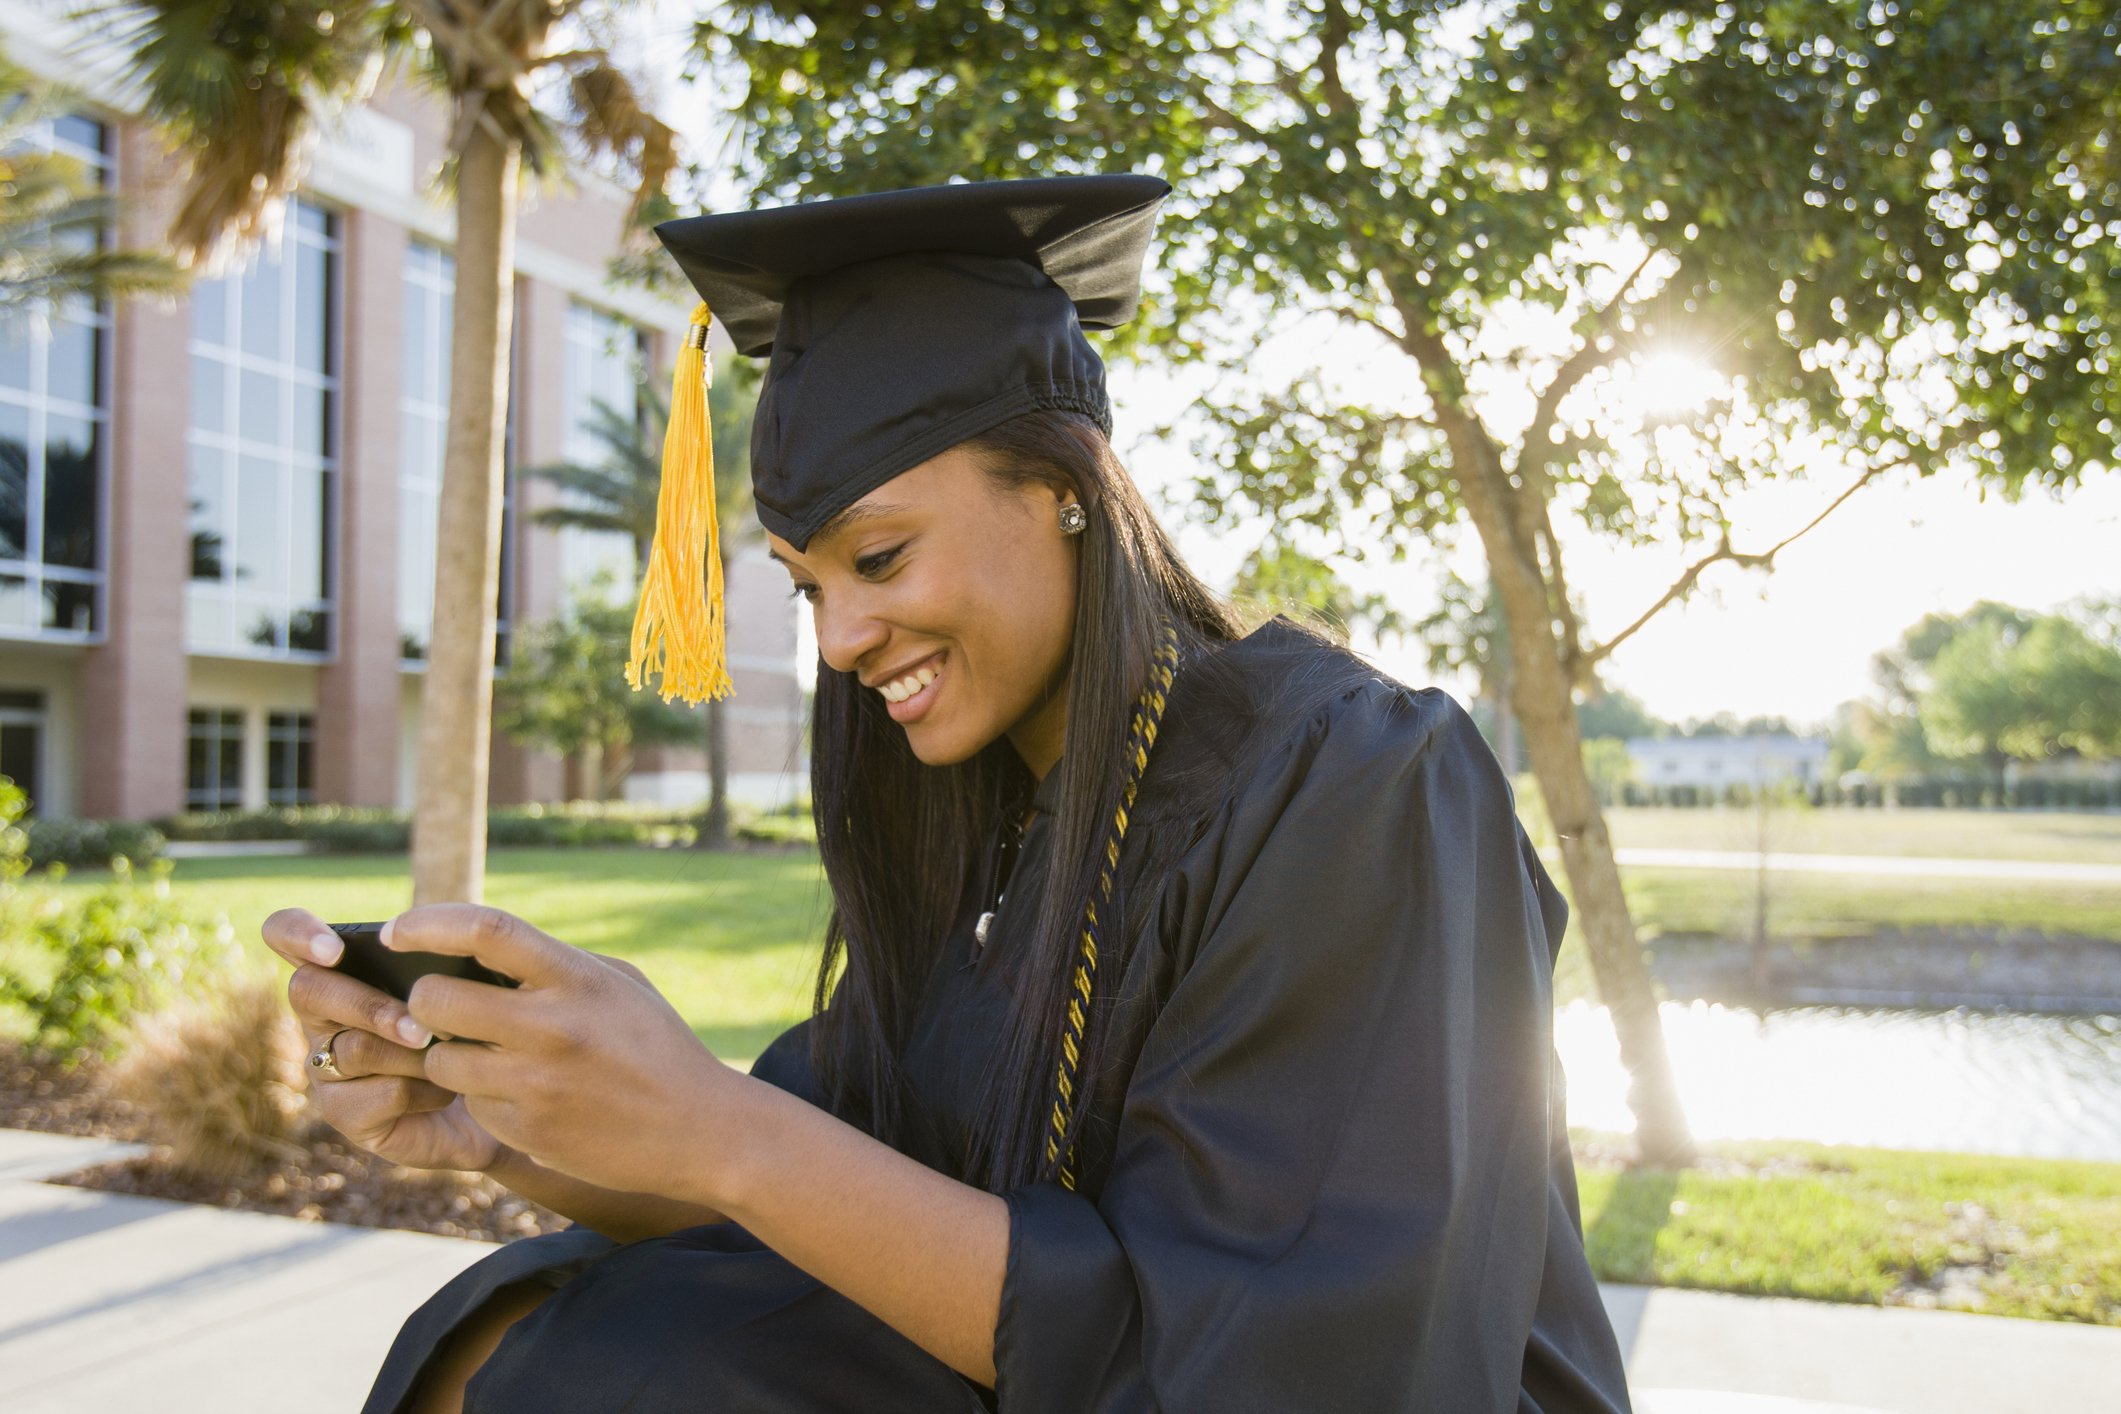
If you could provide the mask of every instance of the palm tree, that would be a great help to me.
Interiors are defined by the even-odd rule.
[[[599,399],[586,430],[599,446],[600,459],[594,463],[558,463],[526,470],[562,489],[564,502],[532,512],[533,522],[545,526],[622,534],[632,540],[637,577],[643,571],[654,534],[661,475],[660,456],[669,414],[668,401],[651,382],[643,382],[637,393],[638,415],[629,416]],[[727,357],[717,360],[709,394],[716,508],[724,583],[729,582],[729,564],[736,550],[763,537],[754,517],[749,470],[751,427],[759,374],[753,361]],[[706,752],[710,777],[709,799],[697,836],[701,847],[721,848],[729,839],[726,718],[721,701],[711,699],[705,703]]]
[[[39,125],[71,106],[66,91],[17,69],[0,53],[0,338],[9,337],[9,327],[40,311],[60,307],[72,300],[103,301],[180,289],[186,276],[177,264],[161,253],[107,248],[101,237],[115,223],[116,203],[74,159],[45,150],[32,139]]]
[[[500,547],[506,360],[510,340],[517,199],[523,167],[542,174],[564,168],[564,138],[630,166],[639,179],[629,224],[662,189],[675,164],[674,131],[641,108],[634,89],[601,48],[560,48],[562,25],[593,31],[621,0],[585,12],[582,0],[138,0],[121,24],[148,115],[169,129],[190,161],[185,194],[172,226],[171,244],[181,258],[210,267],[260,238],[299,179],[300,158],[322,112],[363,100],[385,67],[395,63],[448,98],[453,108],[447,179],[457,213],[456,281],[450,358],[452,399],[439,510],[433,632],[422,707],[413,850],[414,901],[477,900],[483,892],[487,783]],[[564,77],[568,112],[555,116],[533,106],[533,86],[555,72]]]

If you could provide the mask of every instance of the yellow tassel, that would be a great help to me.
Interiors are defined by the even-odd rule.
[[[732,688],[726,665],[726,619],[713,478],[713,461],[707,402],[709,374],[705,351],[710,317],[706,304],[697,305],[677,360],[662,465],[655,534],[644,573],[626,674],[630,687],[640,691],[648,674],[659,676],[658,690],[665,702],[677,696],[689,704],[730,695]]]

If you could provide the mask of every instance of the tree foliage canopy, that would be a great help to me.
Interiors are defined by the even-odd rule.
[[[1130,336],[1180,360],[1211,358],[1227,373],[1196,408],[1199,514],[1213,524],[1258,520],[1347,554],[1426,552],[1466,521],[1478,537],[1510,635],[1510,698],[1556,832],[1602,998],[1613,1008],[1645,1160],[1684,1164],[1692,1154],[1645,967],[1573,712],[1605,658],[1720,563],[1767,568],[1796,536],[1740,549],[1732,526],[1736,493],[1763,478],[1821,472],[1844,486],[1820,518],[1876,477],[1964,466],[2002,487],[2067,486],[2121,458],[2114,318],[2121,281],[2121,16],[2108,0],[1658,0],[992,0],[974,9],[923,0],[756,0],[702,42],[729,45],[751,74],[746,102],[758,183],[776,196],[820,196],[929,182],[1119,169],[1158,171],[1174,184],[1145,317]],[[1625,626],[1593,643],[1570,587],[1560,527],[1573,521],[1624,544],[1685,546],[1691,562]],[[1313,320],[1367,331],[1367,350],[1339,342],[1310,373],[1266,372]]]
[[[2111,635],[2113,605],[2087,599],[2051,614],[2038,614],[2006,604],[1983,600],[1960,614],[1928,614],[1904,633],[1899,644],[1873,660],[1882,700],[1872,705],[1864,720],[1865,765],[1891,775],[1927,772],[1956,761],[1974,761],[1996,769],[2007,759],[2036,761],[2067,753],[2093,757],[2121,756],[2121,641]]]
[[[1564,504],[1601,530],[1717,537],[1731,479],[1784,468],[1818,437],[1853,461],[1930,469],[1959,456],[2004,484],[2065,483],[2116,459],[2115,295],[2121,284],[2121,16],[2091,0],[1965,5],[1942,0],[1755,0],[1734,4],[1545,0],[1508,4],[995,3],[973,11],[906,0],[855,7],[774,0],[748,7],[733,45],[749,66],[759,179],[789,194],[822,195],[933,181],[1131,167],[1174,181],[1148,338],[1181,355],[1201,351],[1232,291],[1369,325],[1421,360],[1424,386],[1393,406],[1365,406],[1316,383],[1225,405],[1221,493],[1237,506],[1346,525],[1343,509],[1358,506],[1404,542],[1458,516],[1450,427],[1435,412],[1501,380],[1546,388],[1514,472],[1553,478]],[[1698,418],[1628,415],[1585,398],[1617,367],[1661,348],[1697,351],[1734,381]],[[1497,346],[1497,312],[1546,309],[1579,351]]]

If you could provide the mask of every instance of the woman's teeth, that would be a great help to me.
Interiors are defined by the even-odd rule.
[[[879,690],[891,703],[903,702],[930,684],[939,675],[939,669],[932,667],[923,667],[919,671],[900,680],[883,685]]]

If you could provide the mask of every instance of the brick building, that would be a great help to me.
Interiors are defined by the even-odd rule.
[[[452,217],[429,193],[444,139],[442,106],[420,91],[390,83],[322,140],[276,244],[175,302],[72,309],[0,334],[0,764],[45,814],[144,818],[179,810],[310,802],[410,806],[432,589],[435,519],[446,411]],[[559,492],[515,469],[596,455],[583,429],[596,399],[631,410],[637,367],[665,379],[688,311],[606,281],[626,196],[586,175],[570,191],[527,198],[519,224],[502,630],[554,615],[570,590],[607,566],[631,583],[631,545],[621,538],[535,526],[528,513]],[[78,49],[53,7],[0,0],[0,41],[17,64],[66,83],[82,102],[39,137],[94,168],[125,203],[119,241],[153,246],[166,217],[172,161],[129,110],[115,57]],[[731,783],[738,798],[777,804],[805,790],[796,619],[783,574],[753,547],[731,569]],[[496,737],[491,785],[496,803],[561,798],[564,763]],[[705,796],[702,752],[643,751],[624,793],[674,804]]]

